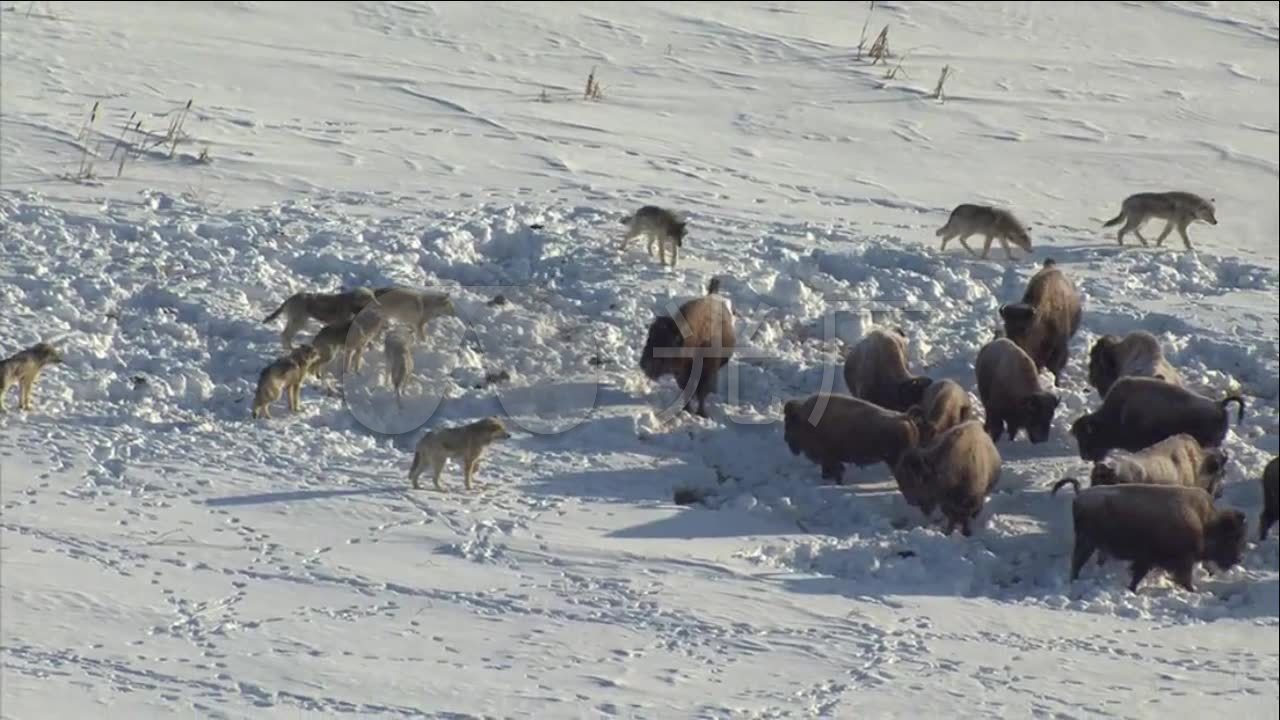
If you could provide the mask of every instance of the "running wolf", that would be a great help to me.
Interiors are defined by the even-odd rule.
[[[1186,231],[1187,227],[1197,219],[1212,225],[1217,225],[1214,201],[1189,192],[1171,191],[1158,193],[1147,192],[1130,195],[1123,201],[1120,213],[1114,218],[1104,223],[1103,227],[1112,227],[1125,221],[1117,235],[1118,244],[1123,245],[1123,237],[1131,230],[1145,246],[1149,246],[1147,239],[1140,232],[1141,226],[1149,219],[1162,219],[1166,221],[1166,227],[1155,241],[1159,248],[1172,230],[1177,229],[1187,250],[1193,250]]]

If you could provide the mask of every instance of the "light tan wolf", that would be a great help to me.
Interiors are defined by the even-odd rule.
[[[418,342],[425,341],[425,329],[428,322],[438,317],[458,315],[449,295],[442,293],[436,293],[401,287],[379,288],[375,293],[379,308],[387,317],[400,321],[411,327]]]
[[[1028,253],[1033,252],[1032,245],[1027,229],[1010,211],[990,206],[965,203],[958,205],[951,213],[946,224],[934,233],[942,239],[940,250],[944,250],[948,241],[957,237],[962,246],[972,255],[978,255],[968,244],[967,239],[972,235],[980,233],[985,236],[984,248],[980,258],[987,259],[994,239],[998,238],[1009,260],[1014,257],[1008,244],[1012,243]]]
[[[304,344],[297,347],[287,355],[276,360],[261,371],[253,403],[252,416],[255,420],[261,417],[270,418],[270,405],[279,399],[283,393],[287,391],[289,410],[296,413],[300,408],[301,385],[320,357],[320,353],[313,346]]]
[[[263,320],[264,323],[271,323],[282,314],[286,314],[286,323],[281,335],[282,346],[287,350],[292,349],[292,339],[307,323],[308,319],[314,319],[325,325],[339,324],[348,321],[370,304],[376,305],[377,301],[373,291],[368,288],[362,287],[339,293],[318,293],[304,292],[296,293],[288,298],[272,313]]]
[[[310,344],[320,353],[320,358],[310,371],[311,375],[319,379],[335,358],[341,354],[341,362],[335,369],[335,375],[349,371],[359,372],[363,366],[363,355],[368,346],[386,324],[384,315],[373,308],[368,308],[346,322],[324,326],[316,335]]]
[[[41,342],[0,361],[0,411],[6,410],[5,397],[10,387],[17,383],[19,387],[19,408],[28,411],[32,408],[31,401],[34,385],[45,366],[52,364],[61,364],[63,359],[59,352],[50,344]]]
[[[460,459],[463,464],[465,488],[472,490],[472,481],[481,456],[487,447],[496,441],[511,438],[510,434],[501,420],[495,417],[488,417],[463,426],[439,429],[428,433],[419,441],[409,473],[413,488],[420,489],[419,477],[429,465],[433,468],[433,483],[437,490],[444,491],[440,483],[440,477],[445,465],[450,458]]]
[[[1123,201],[1120,213],[1114,218],[1104,223],[1103,227],[1110,227],[1125,222],[1117,234],[1117,243],[1123,245],[1123,237],[1131,230],[1145,246],[1149,246],[1147,239],[1140,232],[1141,226],[1149,219],[1166,219],[1166,227],[1155,241],[1159,248],[1172,230],[1177,229],[1187,250],[1193,250],[1186,231],[1187,227],[1197,219],[1212,225],[1217,225],[1214,201],[1189,192],[1171,191],[1156,193],[1149,192],[1130,195]]]
[[[401,404],[404,388],[410,378],[414,366],[412,353],[407,338],[399,332],[388,332],[384,340],[384,347],[386,379],[395,391],[397,404]]]
[[[647,205],[642,207],[632,215],[622,219],[621,223],[628,228],[619,248],[623,251],[633,239],[641,235],[647,235],[647,252],[652,257],[655,240],[658,244],[660,264],[666,264],[666,248],[670,245],[671,255],[671,266],[675,268],[679,248],[683,247],[683,241],[687,233],[687,222],[671,211],[657,206]]]

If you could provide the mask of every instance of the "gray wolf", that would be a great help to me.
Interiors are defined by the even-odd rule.
[[[435,293],[400,287],[386,287],[375,291],[379,311],[391,319],[399,320],[413,329],[416,340],[422,343],[425,339],[425,329],[428,322],[434,318],[446,316],[456,316],[457,312],[449,296],[443,293]]]
[[[1005,251],[1009,260],[1014,258],[1008,243],[1012,243],[1028,253],[1033,252],[1028,230],[1010,211],[990,206],[966,203],[958,205],[951,213],[946,224],[934,233],[942,239],[940,250],[944,250],[948,241],[956,237],[963,247],[972,255],[978,255],[967,243],[967,238],[980,233],[985,236],[984,248],[980,258],[986,259],[994,239],[998,239]]]
[[[1120,213],[1114,218],[1104,223],[1103,227],[1110,227],[1125,222],[1117,234],[1117,242],[1122,246],[1125,234],[1132,231],[1146,247],[1149,243],[1139,230],[1148,219],[1162,219],[1166,221],[1165,228],[1156,240],[1156,246],[1160,246],[1173,229],[1177,229],[1187,250],[1193,249],[1186,231],[1188,225],[1197,220],[1213,225],[1217,224],[1214,201],[1189,192],[1171,191],[1138,193],[1129,196],[1123,201]]]
[[[0,361],[0,411],[6,410],[5,397],[10,387],[17,383],[19,387],[19,407],[23,410],[32,410],[31,400],[34,386],[43,369],[50,364],[62,364],[63,359],[60,353],[50,344],[41,342]]]
[[[676,267],[678,248],[682,247],[687,233],[687,222],[671,211],[657,206],[648,205],[642,207],[632,215],[622,219],[620,224],[629,227],[619,249],[625,249],[632,240],[642,234],[648,237],[647,250],[652,257],[655,240],[658,244],[660,264],[666,264],[666,247],[671,246],[671,266]]]
[[[433,484],[437,490],[443,491],[440,478],[445,465],[450,458],[459,459],[463,464],[465,487],[469,492],[472,488],[472,481],[482,455],[492,443],[512,437],[502,421],[495,417],[488,417],[463,426],[438,429],[427,433],[417,444],[409,475],[414,490],[420,488],[419,477],[429,466],[433,468]]]
[[[271,323],[282,314],[286,315],[286,323],[281,335],[282,344],[286,350],[292,349],[292,338],[304,327],[309,319],[315,319],[323,325],[339,324],[350,320],[370,304],[376,305],[377,301],[373,291],[368,288],[360,287],[345,292],[335,293],[318,293],[304,292],[296,293],[285,300],[276,310],[264,319],[262,323]]]
[[[414,368],[412,352],[406,337],[398,332],[389,332],[384,339],[385,368],[387,378],[395,392],[398,405],[402,402],[403,391]]]
[[[327,325],[318,332],[311,344],[320,353],[320,359],[310,372],[318,377],[337,355],[342,350],[342,362],[339,368],[341,372],[352,371],[359,372],[362,367],[363,353],[369,344],[385,324],[385,317],[378,309],[368,308],[347,321],[331,325]]]
[[[279,399],[283,392],[287,392],[290,411],[297,412],[300,408],[300,396],[302,383],[320,358],[320,353],[313,346],[304,344],[297,347],[287,355],[276,360],[261,371],[252,407],[252,417],[256,419],[261,417],[270,418],[270,405]]]

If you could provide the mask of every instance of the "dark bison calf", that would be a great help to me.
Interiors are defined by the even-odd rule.
[[[1025,428],[1032,444],[1044,443],[1049,437],[1052,419],[1059,403],[1057,396],[1041,389],[1036,369],[1028,354],[1007,338],[999,338],[987,344],[979,351],[975,364],[979,398],[983,404],[986,416],[986,428],[993,441],[997,441],[1007,425],[1009,440],[1015,439],[1019,429]]]
[[[1090,351],[1088,370],[1088,382],[1104,398],[1111,386],[1122,377],[1149,377],[1169,382],[1176,385],[1183,385],[1180,373],[1166,360],[1158,340],[1154,335],[1146,331],[1134,331],[1121,338],[1111,335],[1105,335],[1097,339]]]
[[[967,420],[939,435],[928,447],[908,449],[893,467],[893,474],[904,497],[909,504],[920,508],[927,518],[931,515],[935,506],[939,506],[948,521],[946,534],[950,535],[958,524],[964,536],[971,536],[970,522],[980,515],[988,495],[997,485],[1001,468],[1001,458],[993,442],[981,423]]]
[[[825,480],[841,482],[846,462],[862,468],[883,461],[893,467],[905,451],[918,445],[921,419],[916,408],[907,413],[895,412],[858,398],[842,395],[819,393],[806,398],[788,401],[784,406],[784,439],[793,455],[803,454],[811,461],[819,465]]]
[[[874,329],[854,345],[845,362],[844,377],[851,395],[891,410],[904,411],[911,406],[920,403],[924,391],[931,383],[930,377],[912,376],[908,369],[908,356],[906,339],[900,330]]]
[[[1005,336],[1024,350],[1034,360],[1037,371],[1047,368],[1053,373],[1055,386],[1060,385],[1061,374],[1068,361],[1070,342],[1081,325],[1082,307],[1078,292],[1069,279],[1057,268],[1054,260],[1048,258],[1043,266],[1029,281],[1021,302],[1000,306],[999,313],[1003,320]]]
[[[1066,478],[1054,486],[1054,493],[1064,484],[1073,484],[1078,494],[1073,501],[1072,514],[1075,535],[1070,578],[1075,581],[1092,554],[1097,551],[1131,563],[1130,591],[1135,592],[1142,579],[1154,568],[1164,569],[1185,589],[1194,592],[1192,573],[1197,562],[1210,561],[1225,570],[1239,563],[1244,553],[1248,522],[1239,510],[1217,510],[1209,493],[1198,488],[1164,485],[1119,485],[1094,487],[1081,491],[1077,480]]]
[[[1264,497],[1264,508],[1260,517],[1259,541],[1265,539],[1272,525],[1280,520],[1280,457],[1271,459],[1265,468],[1261,481]]]
[[[1111,450],[1118,449],[1137,452],[1179,433],[1190,434],[1203,448],[1218,447],[1226,435],[1229,419],[1226,406],[1234,401],[1238,406],[1237,423],[1243,419],[1244,401],[1240,394],[1232,394],[1221,400],[1215,401],[1166,381],[1142,377],[1127,377],[1119,380],[1110,388],[1099,409],[1076,420],[1070,431],[1077,441],[1080,457],[1086,461],[1101,462]]]
[[[674,376],[685,400],[684,409],[690,412],[694,397],[698,400],[697,415],[706,417],[705,400],[715,387],[719,370],[731,359],[736,343],[731,307],[718,295],[719,281],[713,278],[708,286],[707,295],[684,303],[674,316],[660,316],[651,323],[639,365],[648,378],[655,381],[666,375]]]

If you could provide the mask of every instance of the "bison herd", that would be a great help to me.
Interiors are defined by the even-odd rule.
[[[849,350],[843,370],[848,393],[819,392],[783,403],[784,441],[793,455],[802,455],[819,467],[823,480],[840,483],[848,463],[861,468],[886,463],[904,499],[929,519],[939,509],[950,535],[957,526],[968,537],[1000,475],[1002,459],[996,445],[1004,435],[1013,442],[1022,429],[1032,444],[1047,442],[1061,399],[1039,383],[1040,372],[1049,370],[1058,388],[1082,319],[1082,300],[1072,281],[1049,259],[1030,280],[1020,301],[999,307],[1002,331],[978,351],[973,369],[984,418],[980,421],[967,393],[956,381],[911,374],[902,328],[873,328]],[[1072,581],[1093,554],[1130,561],[1132,591],[1153,568],[1165,569],[1179,585],[1191,590],[1194,564],[1208,561],[1226,570],[1242,560],[1248,534],[1246,518],[1240,511],[1218,507],[1228,456],[1220,447],[1229,426],[1228,405],[1237,404],[1237,423],[1243,420],[1244,400],[1236,393],[1215,401],[1184,387],[1179,373],[1165,358],[1156,337],[1137,330],[1123,337],[1106,335],[1096,340],[1088,356],[1088,382],[1102,397],[1098,409],[1075,420],[1069,429],[1082,459],[1094,463],[1088,489],[1071,477],[1054,484],[1053,493],[1066,484],[1074,485]],[[735,345],[731,310],[713,279],[707,295],[684,304],[676,315],[659,317],[651,324],[640,364],[649,379],[674,374],[690,411],[696,397],[699,415]],[[1280,517],[1277,459],[1272,459],[1262,477],[1264,509],[1259,520],[1259,540]]]

